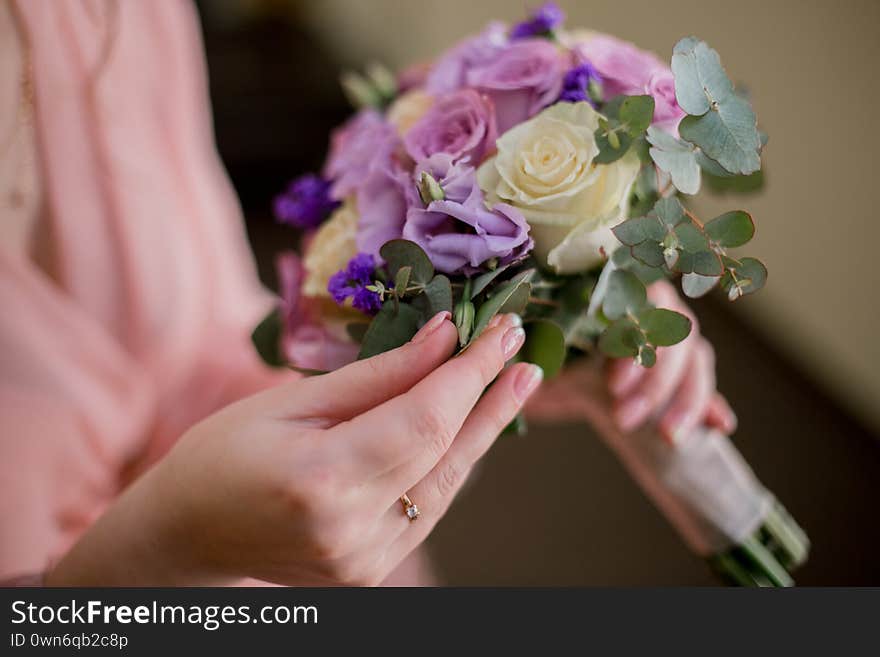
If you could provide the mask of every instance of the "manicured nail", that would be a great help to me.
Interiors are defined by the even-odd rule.
[[[615,415],[618,426],[624,431],[632,431],[642,423],[649,410],[649,403],[647,398],[641,395],[636,395],[622,404],[617,410]]]
[[[524,401],[532,394],[542,381],[544,377],[544,373],[541,367],[529,363],[527,367],[522,368],[514,382],[514,393],[519,401]]]
[[[451,314],[447,311],[441,311],[425,323],[418,331],[411,340],[412,343],[417,344],[423,342],[441,326],[443,322],[451,318]]]
[[[508,313],[503,316],[503,324],[509,328],[520,327],[523,325],[523,320],[518,314],[514,313]]]
[[[525,331],[520,327],[515,327],[507,330],[502,339],[502,349],[505,360],[507,360],[517,353],[517,352],[522,346],[525,340]]]

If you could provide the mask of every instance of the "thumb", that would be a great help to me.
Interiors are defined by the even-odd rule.
[[[367,359],[357,361],[338,370],[280,386],[272,391],[274,401],[288,410],[288,419],[328,419],[328,424],[351,419],[407,391],[451,356],[457,341],[457,331],[450,321],[451,313],[444,311],[431,318],[407,344]]]

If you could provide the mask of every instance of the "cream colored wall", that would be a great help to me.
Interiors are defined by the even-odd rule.
[[[747,80],[761,124],[772,137],[765,158],[768,183],[762,195],[743,199],[709,199],[698,206],[706,217],[737,205],[754,212],[759,232],[749,251],[765,260],[771,273],[766,290],[736,307],[840,398],[880,428],[880,279],[876,254],[880,248],[880,184],[875,157],[880,153],[876,115],[880,107],[880,0],[797,1],[757,0],[630,0],[563,2],[570,24],[612,32],[668,57],[675,40],[690,33],[703,38],[719,51],[733,80]],[[418,59],[430,58],[457,38],[496,18],[514,20],[523,14],[524,2],[445,0],[320,0],[301,7],[312,25],[345,60],[354,64],[375,59],[397,68]]]

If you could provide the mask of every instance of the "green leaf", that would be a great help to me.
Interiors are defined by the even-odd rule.
[[[678,124],[681,137],[697,145],[710,157],[731,173],[750,174],[760,169],[760,158],[759,154],[760,142],[757,131],[755,115],[748,103],[734,96],[725,103],[699,117],[687,116]]]
[[[425,285],[434,277],[434,268],[425,252],[415,243],[407,240],[395,239],[384,244],[380,250],[380,255],[386,262],[390,277],[394,280],[400,267],[410,266],[412,270],[410,280],[417,285]]]
[[[678,139],[655,127],[649,127],[647,131],[647,137],[652,146],[649,150],[651,158],[657,166],[671,176],[673,185],[681,192],[687,194],[696,194],[700,188],[701,179],[700,168],[697,161],[697,153],[693,145]]]
[[[625,128],[630,136],[634,139],[638,137],[647,130],[651,123],[653,118],[655,103],[653,97],[649,95],[640,95],[636,96],[628,96],[624,98],[619,107],[618,114],[618,118]]]
[[[370,323],[368,322],[351,322],[346,325],[346,331],[349,337],[355,342],[359,344],[363,341],[364,336],[369,327]]]
[[[390,300],[385,302],[379,312],[373,319],[364,336],[357,359],[365,359],[401,346],[410,340],[415,334],[423,317],[423,313],[404,302],[397,302]]]
[[[654,217],[639,217],[624,221],[611,229],[620,242],[628,246],[634,246],[648,240],[659,242],[664,238],[665,234],[664,228],[658,220]]]
[[[511,266],[508,264],[487,272],[476,277],[472,281],[472,287],[470,295],[470,299],[475,299],[481,292],[501,274]]]
[[[649,343],[656,346],[670,346],[683,340],[690,333],[691,325],[690,319],[679,313],[666,309],[654,308],[641,312],[638,317],[639,325],[644,332]]]
[[[536,320],[525,323],[526,339],[523,350],[523,357],[526,361],[536,364],[542,368],[546,377],[553,377],[561,370],[566,356],[566,348],[564,335],[560,327],[553,322],[546,320]]]
[[[691,298],[698,298],[703,296],[716,286],[720,280],[720,276],[705,276],[691,272],[683,275],[682,280],[682,289],[685,295]]]
[[[695,253],[708,249],[708,240],[705,234],[689,219],[678,224],[675,228],[675,234],[678,239],[681,248],[690,253]]]
[[[679,106],[690,115],[697,116],[703,115],[710,111],[714,104],[721,104],[735,96],[732,83],[722,67],[718,53],[704,42],[692,37],[687,37],[677,43],[674,48],[671,65],[675,80],[675,93]]]
[[[736,261],[729,258],[725,260],[727,270],[721,280],[722,287],[728,292],[728,296],[731,300],[735,300],[741,296],[757,292],[765,285],[767,277],[767,269],[761,261],[754,258],[747,257]]]
[[[761,139],[757,129],[757,120],[747,100],[734,93],[733,85],[722,67],[719,55],[704,42],[688,37],[676,45],[672,59],[672,68],[675,79],[676,98],[679,104],[689,115],[682,120],[679,126],[679,132],[682,138],[700,147],[706,155],[731,173],[749,174],[760,169]]]
[[[463,299],[455,306],[454,318],[454,322],[457,328],[459,339],[459,346],[464,347],[468,342],[474,325],[475,315],[475,308],[473,302],[469,299]]]
[[[643,333],[629,318],[621,318],[611,323],[599,337],[598,346],[601,352],[611,357],[618,358],[633,357],[637,356],[641,347],[646,342]]]
[[[646,368],[652,368],[656,363],[656,350],[649,345],[643,345],[639,351],[637,358],[638,364]]]
[[[263,362],[272,367],[282,367],[287,363],[281,348],[281,339],[283,331],[283,321],[280,309],[276,307],[264,317],[251,333],[251,340]]]
[[[443,275],[437,275],[425,286],[421,293],[412,300],[412,306],[421,312],[424,320],[426,321],[438,313],[443,311],[452,312],[453,308],[453,298],[451,284],[448,278]]]
[[[755,193],[763,189],[765,182],[764,171],[760,170],[748,175],[729,175],[723,176],[705,175],[704,179],[709,190],[716,194],[732,193],[737,194],[750,194]]]
[[[746,211],[732,211],[721,215],[705,224],[705,231],[709,238],[721,246],[729,248],[741,246],[749,242],[754,235],[755,229],[753,219]]]
[[[650,267],[635,259],[632,255],[630,249],[622,248],[618,248],[612,256],[614,263],[619,269],[624,269],[635,274],[646,287],[652,283],[665,277],[661,269]]]
[[[529,299],[531,288],[529,281],[535,270],[530,269],[520,273],[509,281],[498,287],[488,299],[477,309],[473,332],[470,338],[470,342],[476,339],[485,329],[492,317],[499,313],[522,313]]]
[[[646,241],[631,248],[631,253],[634,258],[644,264],[650,267],[662,267],[665,263],[665,259],[663,253],[663,249],[658,242]]]
[[[632,144],[632,138],[627,131],[623,129],[620,123],[615,120],[600,120],[600,127],[595,131],[594,135],[599,152],[592,161],[597,164],[609,164],[618,160],[626,154]]]
[[[720,257],[713,251],[709,250],[705,250],[695,253],[691,253],[684,251],[680,252],[680,256],[674,267],[674,271],[681,273],[696,273],[705,276],[720,276],[724,271]]]
[[[636,313],[643,308],[647,300],[646,288],[642,283],[633,273],[623,270],[615,270],[610,275],[602,307],[603,313],[610,319],[615,320],[629,313]]]
[[[394,281],[394,286],[395,294],[402,299],[406,292],[412,272],[412,266],[403,266],[397,270]]]
[[[654,207],[654,214],[665,224],[669,227],[673,228],[680,223],[685,220],[685,216],[684,209],[680,201],[675,196],[663,198],[658,200]]]

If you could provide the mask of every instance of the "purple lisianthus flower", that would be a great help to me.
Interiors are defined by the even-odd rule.
[[[434,201],[426,206],[420,201],[409,208],[402,236],[416,243],[427,253],[436,270],[450,274],[459,273],[470,275],[486,269],[488,261],[495,259],[498,265],[507,264],[524,257],[533,248],[533,240],[528,236],[529,227],[523,215],[513,206],[499,203],[487,209],[483,195],[477,183],[474,168],[466,161],[455,162],[449,155],[440,153],[435,155],[415,167],[416,180],[425,171],[438,181],[446,197],[442,200]]]
[[[528,20],[522,22],[514,26],[511,31],[510,35],[512,39],[516,39],[547,35],[562,24],[565,19],[565,14],[561,8],[554,2],[547,2],[532,13]]]
[[[571,102],[577,102],[586,101],[595,107],[595,103],[590,97],[588,91],[591,81],[600,84],[602,81],[601,77],[594,67],[588,62],[583,62],[568,71],[563,80],[563,87],[559,99],[560,101]]]
[[[382,300],[377,292],[365,288],[374,284],[375,278],[376,263],[372,255],[365,253],[359,253],[350,260],[345,268],[330,277],[328,284],[328,291],[336,303],[342,305],[348,298],[352,298],[352,306],[357,309],[368,314],[374,314],[381,308]]]
[[[329,154],[324,169],[324,177],[333,181],[330,194],[333,199],[340,200],[357,191],[363,181],[370,166],[378,157],[387,155],[395,146],[398,140],[396,131],[382,116],[377,110],[365,109],[356,114],[332,134]]]
[[[467,84],[487,94],[495,104],[497,128],[500,134],[533,116],[546,106],[556,101],[560,93],[567,60],[552,43],[544,39],[531,38],[514,41],[488,62],[470,68],[467,74]]]
[[[330,182],[315,174],[306,174],[294,180],[283,193],[275,197],[273,205],[275,215],[279,222],[305,229],[317,227],[334,210],[339,206],[339,202],[329,197],[330,187]]]
[[[386,154],[377,158],[366,174],[357,196],[358,226],[356,240],[358,251],[370,254],[378,259],[380,248],[388,241],[401,237],[408,207],[418,196],[418,192],[410,182],[411,170],[409,165],[405,168],[393,154]]]
[[[471,89],[463,89],[440,96],[424,116],[411,127],[404,139],[404,145],[409,155],[416,161],[428,158],[436,153],[447,153],[455,159],[470,157],[472,161],[479,162],[494,146],[497,135],[493,103],[485,96]]]

